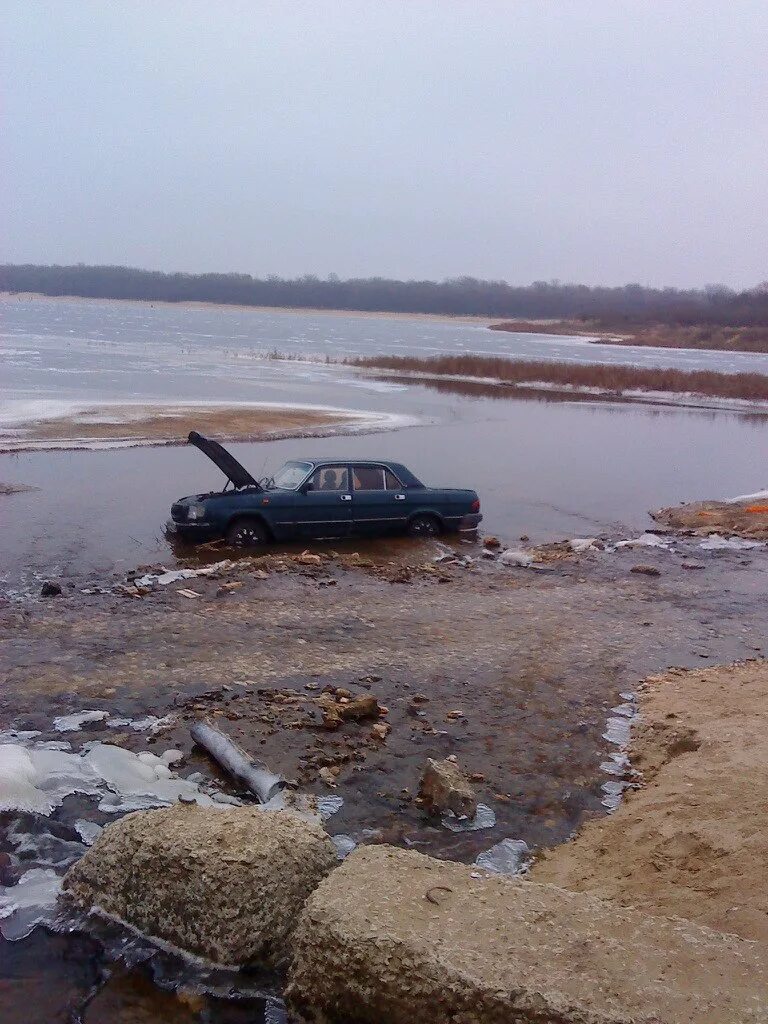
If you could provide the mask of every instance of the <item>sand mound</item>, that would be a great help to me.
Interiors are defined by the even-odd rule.
[[[733,502],[701,501],[663,509],[651,513],[652,517],[661,524],[679,530],[691,531],[698,535],[705,536],[715,533],[726,535],[734,535],[755,540],[768,540],[768,496]]]
[[[768,663],[761,661],[696,671],[674,670],[648,680],[641,694],[641,724],[632,739],[631,760],[644,775],[645,787],[627,797],[612,816],[588,824],[575,840],[547,853],[532,871],[533,879],[592,894],[661,915],[675,915],[748,938],[768,941],[768,771]]]

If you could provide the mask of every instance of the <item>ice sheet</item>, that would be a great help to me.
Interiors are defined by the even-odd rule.
[[[53,724],[55,729],[60,732],[67,732],[80,730],[84,724],[95,722],[103,721],[109,717],[107,711],[93,710],[84,711],[54,718]]]
[[[525,841],[506,838],[477,856],[475,862],[477,866],[494,873],[512,875],[518,874],[523,869],[531,851],[529,847]]]
[[[55,871],[49,868],[34,868],[22,875],[17,884],[11,887],[0,887],[0,932],[7,941],[15,941],[25,938],[39,924],[52,921],[56,912],[56,902],[61,886],[61,880]]]
[[[476,814],[473,819],[457,817],[450,812],[443,815],[441,822],[444,827],[454,832],[460,832],[475,831],[494,827],[496,823],[495,813],[488,805],[478,804]]]

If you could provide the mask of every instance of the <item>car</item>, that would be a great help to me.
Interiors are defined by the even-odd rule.
[[[258,482],[221,444],[192,430],[187,440],[210,458],[228,479],[223,490],[181,498],[173,503],[167,529],[170,535],[189,541],[204,541],[224,537],[233,548],[257,548],[273,542],[307,538],[336,538],[404,533],[416,537],[433,537],[449,531],[475,531],[482,519],[478,494],[472,489],[428,488],[403,464],[388,460],[332,457],[327,459],[301,458],[286,462],[274,476]]]

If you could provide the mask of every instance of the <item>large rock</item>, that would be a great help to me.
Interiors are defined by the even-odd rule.
[[[440,814],[451,810],[456,816],[474,817],[477,810],[477,800],[472,787],[456,761],[450,758],[440,761],[428,758],[421,777],[418,795],[419,802],[430,814]]]
[[[490,876],[474,868],[384,846],[371,846],[354,851],[308,900],[297,931],[287,997],[293,1011],[318,1024],[414,1024],[663,1024],[753,1024],[768,1021],[768,972],[765,947],[678,920],[654,918],[551,886]]]
[[[323,829],[285,812],[261,810],[255,807],[215,809],[179,804],[170,808],[133,813],[106,827],[92,848],[67,873],[62,884],[66,896],[81,909],[101,908],[145,933],[222,965],[261,963],[278,965],[284,960],[293,929],[306,898],[338,862],[335,848]]]

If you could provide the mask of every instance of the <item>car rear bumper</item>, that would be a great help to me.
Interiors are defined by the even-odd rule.
[[[483,518],[482,513],[471,513],[462,517],[458,525],[458,529],[461,531],[473,531],[477,529]]]
[[[221,532],[210,524],[204,522],[200,523],[196,522],[179,523],[169,518],[165,525],[165,531],[169,536],[187,541],[200,542],[217,538],[222,536]]]

